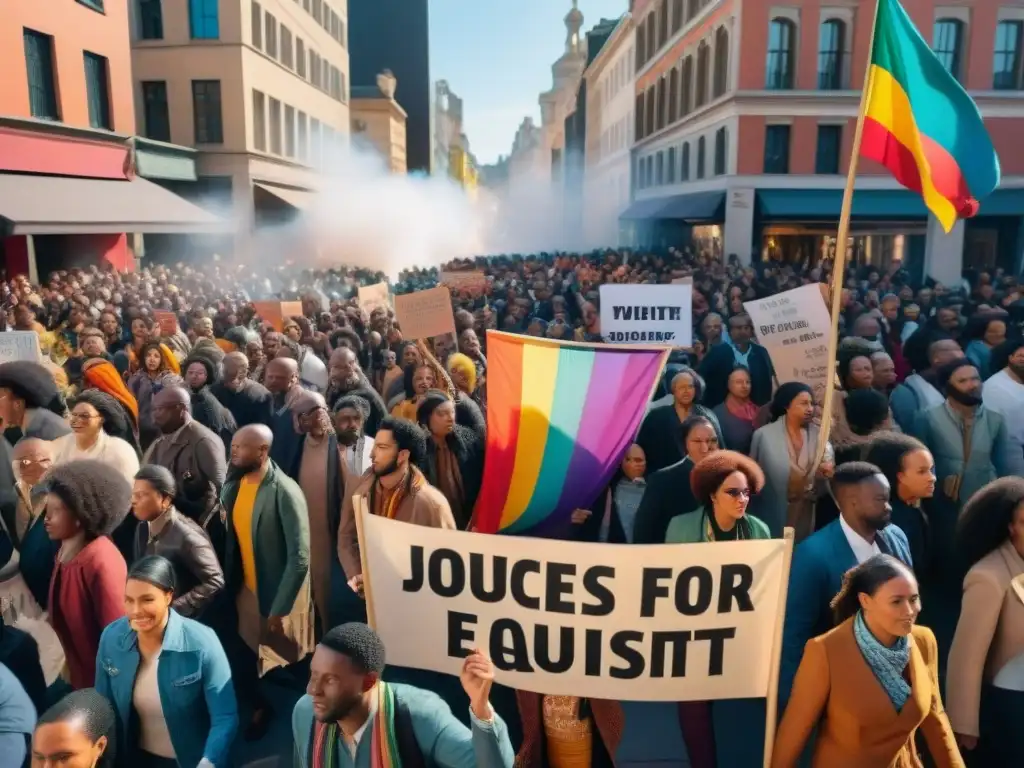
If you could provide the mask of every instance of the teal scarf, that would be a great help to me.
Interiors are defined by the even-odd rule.
[[[900,712],[911,694],[911,687],[902,674],[909,663],[911,649],[909,637],[900,637],[892,648],[886,647],[877,640],[865,624],[862,612],[857,612],[854,622],[854,633],[857,644],[862,654],[878,681],[885,691],[897,712]]]

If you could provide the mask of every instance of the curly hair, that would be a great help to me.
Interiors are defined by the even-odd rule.
[[[865,353],[857,348],[852,350],[848,350],[838,356],[837,363],[837,371],[840,382],[845,390],[847,386],[846,381],[850,373],[853,361],[859,358],[866,358],[870,364],[870,352]]]
[[[1004,543],[1009,537],[1009,527],[1012,523],[1018,510],[1024,505],[1024,478],[1011,476],[997,479],[989,483],[976,492],[965,504],[957,522],[956,535],[959,556],[965,569],[969,569],[981,559]]]
[[[379,675],[384,670],[386,662],[385,646],[374,630],[364,623],[350,622],[335,627],[326,632],[320,641],[321,645],[348,658],[353,667],[364,674],[374,673]]]
[[[837,626],[853,616],[860,610],[859,595],[864,593],[872,597],[885,584],[894,579],[913,574],[911,570],[901,561],[889,555],[877,554],[846,572],[843,577],[841,589],[830,602],[834,622]]]
[[[332,413],[336,414],[341,410],[346,408],[355,410],[360,413],[364,424],[369,420],[371,412],[369,401],[364,397],[359,395],[350,394],[341,397],[335,402]]]
[[[691,489],[697,502],[706,508],[711,508],[711,499],[730,475],[739,471],[746,477],[751,493],[757,493],[763,488],[765,481],[764,474],[757,463],[745,455],[738,452],[727,450],[720,450],[709,455],[697,463],[691,472],[690,479]]]
[[[406,366],[403,371],[403,383],[406,399],[413,399],[416,395],[414,387],[414,381],[416,372],[422,368],[426,368],[430,370],[434,381],[432,386],[437,387],[440,383],[434,367],[429,361],[423,360],[412,365]]]
[[[123,521],[130,511],[132,487],[118,469],[99,460],[86,459],[72,461],[52,468],[43,480],[43,490],[58,497],[80,523],[87,540],[92,540],[112,533]]]
[[[423,458],[426,452],[426,435],[422,429],[412,421],[395,417],[386,417],[379,425],[378,432],[391,431],[399,451],[408,450],[410,455],[409,460],[410,464],[418,466],[422,464]]]
[[[59,700],[39,717],[36,728],[44,725],[74,722],[94,745],[101,738],[106,737],[107,743],[96,768],[107,768],[114,765],[116,757],[116,717],[113,707],[105,697],[93,688],[86,688],[73,691]]]
[[[133,432],[123,407],[114,397],[98,389],[81,390],[69,404],[71,409],[81,403],[90,405],[99,413],[103,420],[102,429],[107,435],[125,440],[131,444],[133,440]]]

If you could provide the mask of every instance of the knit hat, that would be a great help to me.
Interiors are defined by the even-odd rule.
[[[443,404],[451,401],[447,394],[440,390],[436,390],[432,389],[427,391],[423,396],[421,401],[417,409],[417,421],[422,425],[427,425],[434,410]]]
[[[0,364],[0,388],[10,389],[17,398],[25,400],[27,408],[44,408],[57,397],[57,388],[53,377],[47,369],[39,363],[28,361],[12,361]]]
[[[77,460],[51,468],[44,482],[46,491],[57,495],[80,522],[88,538],[110,535],[124,520],[131,508],[132,487],[124,476],[117,468],[98,460]]]

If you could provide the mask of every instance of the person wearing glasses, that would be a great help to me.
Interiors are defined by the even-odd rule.
[[[11,487],[0,490],[0,520],[4,540],[0,545],[0,579],[6,583],[19,571],[36,603],[45,609],[56,553],[59,546],[50,540],[42,523],[45,509],[45,493],[39,485],[53,463],[53,443],[36,438],[24,438],[14,447],[12,467],[15,481]]]
[[[747,512],[751,498],[763,488],[765,480],[760,467],[748,457],[735,451],[722,450],[710,453],[693,467],[690,476],[690,486],[695,500],[700,505],[696,510],[671,518],[666,532],[665,544],[686,544],[769,539],[771,535],[767,524]],[[679,702],[679,722],[693,768],[714,768],[716,764],[726,765],[749,764],[757,760],[759,756],[736,753],[727,756],[719,753],[724,749],[746,750],[747,742],[717,746],[715,742],[711,703],[706,701]],[[720,719],[735,722],[726,710],[744,706],[744,701],[728,702],[716,702],[714,712]],[[761,741],[752,737],[750,744],[759,746]]]
[[[75,460],[94,459],[114,467],[132,484],[139,469],[139,454],[130,441],[135,439],[123,410],[113,397],[99,390],[85,390],[76,397],[71,406],[70,419],[72,433],[54,441],[55,451],[54,464],[58,466]]]

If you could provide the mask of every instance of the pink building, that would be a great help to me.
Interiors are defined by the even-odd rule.
[[[637,27],[636,140],[633,150],[634,204],[623,217],[633,221],[638,241],[673,243],[689,237],[743,259],[815,260],[835,251],[835,232],[849,161],[872,30],[875,3],[810,0],[636,0],[633,12]],[[900,188],[880,165],[859,160],[850,254],[861,263],[883,266],[900,257],[911,270],[948,283],[959,278],[966,252],[971,267],[996,266],[1018,269],[1024,240],[1024,155],[1013,150],[1014,133],[1024,128],[1024,6],[1004,0],[903,0],[903,5],[937,53],[977,100],[1002,160],[1003,184],[983,205],[979,217],[958,224],[950,236],[928,215],[918,196]]]

